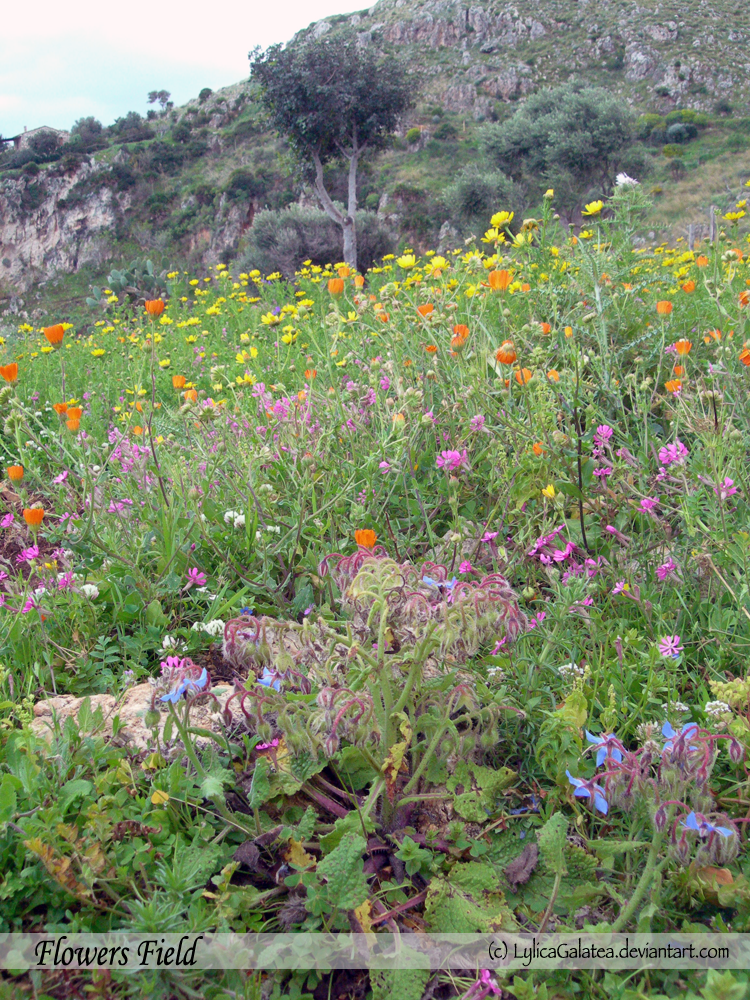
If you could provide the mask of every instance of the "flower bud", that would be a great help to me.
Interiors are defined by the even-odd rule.
[[[731,740],[729,747],[729,755],[731,760],[735,763],[739,763],[744,759],[745,755],[744,749],[738,740]]]
[[[668,819],[668,812],[664,805],[660,805],[654,814],[653,821],[654,829],[658,832],[662,832],[666,827]]]

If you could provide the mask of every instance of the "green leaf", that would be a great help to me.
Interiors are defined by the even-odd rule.
[[[746,997],[748,986],[747,982],[738,982],[732,972],[728,971],[722,974],[715,970],[708,970],[707,981],[701,992],[704,1000],[742,1000]]]
[[[70,804],[78,797],[84,797],[92,793],[94,789],[93,783],[87,780],[78,778],[67,782],[62,788],[59,795],[59,805],[62,812],[64,813]]]
[[[145,611],[145,617],[148,624],[158,627],[166,627],[169,622],[169,618],[164,612],[161,604],[159,600],[155,599],[148,604]]]
[[[0,823],[5,823],[11,820],[17,809],[17,799],[15,785],[15,780],[6,774],[0,784]]]
[[[417,969],[372,971],[370,975],[370,984],[372,992],[372,1000],[418,1000],[422,1000],[426,986],[432,975],[430,970]]]
[[[568,822],[562,813],[555,813],[538,832],[537,838],[541,856],[548,869],[556,875],[564,876],[568,873],[565,864],[563,854],[566,844]]]
[[[363,825],[368,834],[374,832],[375,828],[374,821],[369,817],[363,818],[357,810],[353,810],[344,817],[337,819],[331,832],[319,838],[322,850],[326,853],[332,852],[340,843],[344,836],[350,833],[362,834]]]
[[[328,898],[336,907],[348,910],[359,906],[370,894],[364,870],[363,854],[366,848],[366,842],[362,836],[348,832],[341,840],[340,844],[317,865],[317,876],[326,880]]]
[[[268,775],[269,771],[269,765],[266,758],[260,758],[255,765],[253,776],[248,795],[248,802],[251,809],[257,809],[267,801],[271,793],[271,788]]]

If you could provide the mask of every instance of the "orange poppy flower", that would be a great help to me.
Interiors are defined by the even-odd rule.
[[[451,345],[455,352],[463,348],[469,336],[469,330],[467,326],[463,324],[456,324],[453,328],[453,336],[451,339]]]
[[[377,535],[372,529],[359,529],[355,531],[355,540],[358,546],[369,549],[371,549],[376,545]]]
[[[739,355],[739,360],[746,366],[750,367],[750,349],[743,349]]]
[[[6,468],[6,472],[8,477],[12,483],[19,483],[23,480],[24,474],[24,467],[21,465],[14,465]]]
[[[183,389],[186,383],[186,379],[185,376],[179,375],[173,375],[172,380],[173,388],[177,390]]]
[[[14,362],[4,366],[0,366],[0,374],[6,382],[13,383],[17,380],[18,374],[18,364]]]
[[[696,286],[694,280],[689,280],[682,285],[682,290],[686,293],[690,293],[694,292]]]
[[[435,354],[437,351],[437,347],[438,346],[430,344],[432,345],[427,345],[425,349],[427,353],[431,354]]]
[[[305,378],[309,381],[313,380],[317,375],[317,369],[306,369],[304,373],[305,374]]]
[[[66,421],[66,425],[70,431],[77,431],[80,426],[80,418],[71,418]]]
[[[425,303],[418,306],[416,311],[424,318],[428,316],[433,313],[434,309],[433,305],[429,303]]]
[[[540,325],[541,333],[544,334],[549,334],[552,328],[550,324],[546,322],[542,322]]]
[[[677,376],[683,376],[685,373],[685,369],[681,364],[676,364],[673,368],[673,373]]]
[[[347,265],[343,265],[337,268],[338,276],[343,279],[349,276],[351,272],[349,267]]]
[[[516,371],[514,376],[516,381],[520,384],[526,384],[532,379],[533,375],[532,371],[526,368],[523,368],[517,371]]]
[[[132,433],[137,436],[141,436],[144,432],[144,428],[139,425],[135,425],[132,429]]]
[[[82,408],[78,407],[69,407],[67,410],[67,415],[69,419],[78,420],[82,417],[83,412]]]
[[[40,508],[28,508],[23,510],[23,517],[28,526],[38,528],[41,524],[45,515],[44,509]]]
[[[740,306],[747,306],[750,301],[750,291],[746,290],[741,292],[739,296],[739,302]]]
[[[197,402],[198,397],[196,389],[189,389],[183,392],[183,397],[187,402],[191,402],[193,403]]]
[[[158,318],[164,311],[165,305],[164,301],[160,298],[157,299],[145,301],[145,310],[152,319]]]
[[[627,291],[631,291],[633,287],[631,283],[623,283],[623,289]]]
[[[542,442],[535,442],[532,447],[532,451],[533,451],[535,455],[539,456],[544,455],[545,451],[542,446]]]
[[[61,324],[57,324],[43,329],[43,332],[45,337],[52,346],[57,346],[62,342],[65,330]]]
[[[343,278],[340,277],[336,278],[332,278],[328,280],[328,291],[332,296],[337,297],[343,294],[344,290],[344,282]]]
[[[705,255],[701,255],[697,257],[695,262],[697,267],[702,268],[708,266],[709,260]]]
[[[559,372],[556,369],[552,369],[547,372],[547,377],[551,380],[555,382],[559,382],[560,378]]]
[[[527,292],[531,290],[531,286],[527,283],[523,283],[521,287],[522,292]]]
[[[53,408],[56,413],[62,418],[67,412],[68,408],[68,404],[63,402],[64,403],[59,403],[53,404]]]
[[[680,391],[682,387],[682,383],[678,378],[673,380],[669,380],[665,383],[665,387],[668,392],[674,394]]]
[[[681,339],[674,343],[674,346],[676,353],[681,356],[685,356],[690,353],[693,343],[686,339]]]
[[[501,364],[506,365],[511,365],[516,361],[517,357],[513,341],[509,340],[505,340],[497,351],[495,356],[497,361]]]
[[[656,310],[659,315],[668,315],[672,313],[673,307],[671,301],[667,300],[661,300],[656,303]]]
[[[390,317],[388,312],[382,311],[377,314],[378,319],[383,323],[387,323]]]
[[[511,280],[510,273],[505,269],[500,270],[494,270],[489,272],[488,277],[489,287],[494,291],[505,291],[510,284]]]
[[[740,263],[743,259],[743,252],[738,248],[732,248],[729,252],[735,255],[736,258]]]

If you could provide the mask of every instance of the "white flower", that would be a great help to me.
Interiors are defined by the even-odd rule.
[[[212,600],[216,598],[217,595],[209,592],[208,588],[204,586],[205,587],[199,587],[195,589],[194,593],[203,595],[205,597]]]
[[[505,679],[504,671],[500,667],[496,666],[488,667],[488,676],[498,681],[501,681]]]
[[[240,528],[244,527],[246,518],[244,514],[240,512],[232,510],[227,510],[224,515],[224,522],[228,524],[232,523],[235,528]]]
[[[616,187],[638,186],[639,182],[626,173],[622,172],[616,176]]]
[[[97,586],[93,584],[81,584],[80,591],[87,599],[94,601],[99,595],[99,590]]]
[[[668,714],[671,710],[677,713],[685,713],[690,711],[690,707],[679,701],[669,703],[664,703],[662,706],[663,711]]]
[[[220,619],[215,619],[206,623],[196,622],[191,626],[191,630],[197,632],[202,631],[212,636],[217,636],[223,634],[224,630],[224,622]]]
[[[705,711],[707,715],[717,716],[718,717],[726,713],[731,712],[731,707],[726,703],[718,700],[716,701],[708,702],[705,706]]]
[[[584,676],[584,668],[572,662],[561,665],[558,669],[559,672],[564,678],[570,674],[579,677]]]
[[[162,640],[162,649],[177,649],[180,644],[178,639],[176,637],[169,635],[165,635]]]
[[[275,526],[267,525],[264,529],[270,533],[280,534],[281,530],[280,526]]]

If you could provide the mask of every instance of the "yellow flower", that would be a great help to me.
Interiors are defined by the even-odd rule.
[[[553,484],[549,484],[547,487],[543,488],[541,492],[545,496],[550,499],[554,499],[556,492],[555,488]]]
[[[510,224],[514,217],[514,212],[502,211],[494,214],[491,218],[491,227],[498,229]]]
[[[159,361],[159,366],[163,369],[170,367],[171,362],[169,358],[164,359]]]
[[[276,325],[282,322],[282,317],[279,315],[275,315],[269,311],[268,313],[261,315],[261,322],[265,325]]]
[[[597,215],[602,211],[604,204],[602,200],[598,200],[587,204],[582,212],[582,215],[587,216],[593,216]]]
[[[553,188],[549,188],[545,193],[543,197],[545,198],[543,199],[551,200],[554,196],[554,190]]]
[[[98,348],[91,351],[91,355],[94,357],[100,357],[102,356],[106,353],[104,349]]]
[[[397,264],[404,269],[410,269],[416,265],[416,258],[414,254],[405,254],[398,258],[397,259]]]
[[[744,210],[733,212],[728,212],[724,214],[722,218],[727,221],[732,222],[738,221],[746,215]]]

